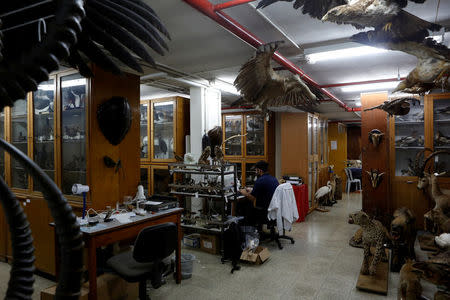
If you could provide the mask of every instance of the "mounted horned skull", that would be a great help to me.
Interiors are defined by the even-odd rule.
[[[374,189],[375,189],[378,187],[382,180],[382,176],[386,173],[379,173],[379,170],[375,169],[376,170],[371,169],[371,171],[365,171],[368,173],[371,184]]]
[[[374,129],[369,132],[369,142],[373,144],[376,147],[381,143],[382,137],[385,135],[378,129]]]

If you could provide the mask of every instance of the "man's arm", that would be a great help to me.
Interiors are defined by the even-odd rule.
[[[251,192],[250,192],[246,189],[241,189],[240,191],[242,195],[243,195],[249,199],[253,204],[254,208],[256,205],[256,197],[251,194]]]

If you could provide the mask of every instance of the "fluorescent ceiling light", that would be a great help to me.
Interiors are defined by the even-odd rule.
[[[392,81],[390,82],[377,83],[369,84],[363,84],[359,85],[345,86],[341,88],[342,93],[343,92],[365,92],[369,91],[386,90],[394,89],[398,84],[400,82],[396,81]]]
[[[361,101],[356,101],[355,104],[355,106],[360,107],[361,105]]]
[[[224,92],[230,93],[236,95],[240,95],[240,94],[237,90],[232,84],[222,80],[218,79],[217,79],[213,81],[211,85],[212,87],[220,90]]]
[[[78,79],[62,81],[61,85],[63,89],[64,88],[78,86],[86,85],[86,78],[80,78],[82,79]]]
[[[306,55],[306,57],[309,63],[313,64],[320,61],[331,60],[346,58],[350,58],[363,56],[375,54],[384,53],[388,51],[384,49],[374,47],[366,46],[362,46],[358,47],[355,47],[336,50],[321,52],[314,53]]]

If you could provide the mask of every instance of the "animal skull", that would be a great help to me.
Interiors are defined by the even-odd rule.
[[[380,144],[381,140],[384,135],[381,131],[377,129],[374,129],[370,131],[369,136],[369,142],[373,144],[376,147]]]
[[[375,169],[376,170],[371,169],[371,171],[365,171],[368,173],[371,184],[374,189],[375,189],[378,187],[382,180],[382,176],[386,173],[379,173],[379,170]]]

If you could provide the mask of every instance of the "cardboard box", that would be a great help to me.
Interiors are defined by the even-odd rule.
[[[217,235],[211,235],[201,234],[200,237],[200,249],[204,251],[213,254],[218,254],[220,249],[219,243],[219,239]]]
[[[139,291],[138,283],[129,283],[117,275],[107,273],[102,275],[97,278],[97,293],[98,299],[107,300],[118,300],[137,299]],[[41,300],[53,300],[55,293],[56,289],[56,285],[41,291]],[[88,300],[89,286],[88,282],[82,285],[80,300]]]
[[[245,249],[242,253],[240,259],[247,262],[255,264],[261,264],[265,262],[270,256],[270,253],[267,248],[260,246],[259,246],[253,251],[248,250],[250,249]]]
[[[188,235],[184,235],[183,239],[183,243],[186,247],[187,246],[194,248],[200,248],[200,238],[201,238],[200,234],[196,233]]]

